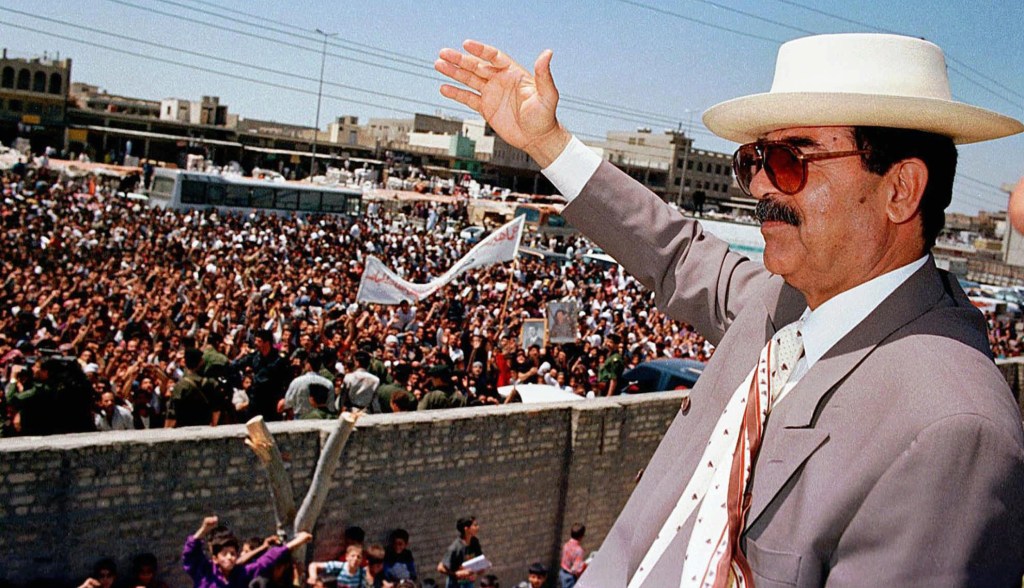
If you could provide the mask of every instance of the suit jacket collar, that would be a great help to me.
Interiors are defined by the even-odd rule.
[[[747,520],[747,528],[753,525],[789,479],[810,456],[827,440],[829,432],[814,426],[815,415],[830,392],[886,339],[896,331],[940,304],[946,295],[940,275],[930,255],[927,262],[819,360],[772,411],[766,425],[766,431],[754,476],[751,508]],[[766,330],[770,330],[769,337],[780,328],[798,319],[806,306],[803,296],[790,286],[784,285],[769,308]]]

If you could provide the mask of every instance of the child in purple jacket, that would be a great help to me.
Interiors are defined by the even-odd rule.
[[[247,588],[250,582],[261,572],[270,568],[290,550],[311,541],[312,535],[307,532],[300,532],[285,545],[272,547],[257,559],[251,563],[235,567],[239,552],[239,542],[232,534],[214,537],[211,541],[212,561],[204,554],[203,539],[218,523],[218,516],[204,517],[201,527],[195,534],[186,538],[182,558],[184,571],[192,578],[195,588]]]

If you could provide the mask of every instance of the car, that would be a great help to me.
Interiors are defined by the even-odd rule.
[[[488,229],[478,226],[468,226],[459,233],[459,237],[467,243],[472,244],[478,243],[485,235]]]
[[[648,361],[626,371],[622,374],[617,392],[621,394],[632,394],[693,388],[696,383],[706,364],[699,361],[687,359],[671,359],[666,358]]]

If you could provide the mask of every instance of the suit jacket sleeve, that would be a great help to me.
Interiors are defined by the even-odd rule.
[[[688,219],[640,184],[607,162],[603,162],[579,195],[562,211],[566,219],[609,253],[632,275],[655,294],[658,308],[671,317],[691,324],[714,344],[718,344],[732,321],[752,298],[751,294],[763,287],[769,275],[763,266],[729,250],[727,243],[705,232],[699,223]]]

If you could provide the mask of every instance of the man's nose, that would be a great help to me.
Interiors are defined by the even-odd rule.
[[[751,180],[749,188],[752,197],[758,200],[762,199],[770,193],[777,190],[769,178],[767,173],[763,166],[756,173]]]

